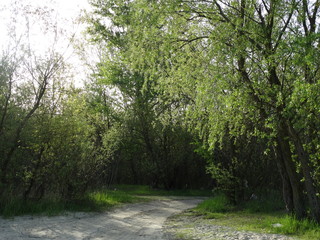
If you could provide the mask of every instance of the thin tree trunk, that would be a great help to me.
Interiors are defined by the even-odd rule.
[[[33,106],[28,113],[23,119],[20,123],[16,131],[12,146],[8,152],[2,163],[0,175],[0,182],[4,185],[6,184],[7,180],[7,171],[9,164],[10,163],[14,153],[19,146],[20,137],[23,130],[27,123],[34,113],[38,108],[42,99],[47,88],[48,80],[46,76],[44,76],[43,82],[41,86],[40,87],[38,95],[37,95]],[[2,194],[3,190],[4,189],[0,189],[0,195]]]
[[[289,142],[288,135],[285,130],[281,127],[280,127],[277,141],[280,148],[282,157],[286,171],[290,181],[292,192],[293,201],[294,213],[295,213],[297,218],[300,219],[304,218],[306,215],[306,211],[304,202],[303,197],[303,192],[301,188],[300,181],[298,174],[297,175],[295,164],[292,159],[292,155]]]
[[[39,153],[37,157],[37,161],[33,172],[32,175],[32,177],[30,181],[29,185],[25,191],[24,192],[23,196],[24,200],[27,200],[28,196],[29,198],[29,194],[30,194],[35,182],[36,182],[36,179],[41,162],[44,150],[46,149],[44,148],[46,147],[42,146]]]
[[[295,212],[294,211],[293,196],[292,188],[288,174],[286,170],[286,168],[282,153],[282,152],[279,145],[278,145],[275,150],[277,158],[277,167],[278,167],[282,182],[282,189],[283,199],[285,203],[286,207],[286,210],[291,213]]]
[[[46,89],[46,84],[45,84],[38,97],[33,107],[21,122],[19,126],[16,131],[12,146],[9,151],[4,160],[1,167],[1,180],[0,178],[1,183],[5,184],[6,182],[7,172],[8,166],[12,158],[15,151],[18,147],[21,144],[19,143],[21,134],[25,126],[34,113],[38,108],[40,104],[40,102],[43,96]]]
[[[11,97],[12,91],[12,83],[10,79],[8,94],[6,97],[5,104],[4,104],[1,118],[0,123],[0,137],[3,133],[3,131],[5,120],[6,119],[9,106],[9,102]]]

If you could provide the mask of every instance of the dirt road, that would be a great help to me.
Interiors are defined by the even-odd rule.
[[[162,227],[165,221],[170,215],[175,214],[187,209],[195,206],[203,200],[195,198],[185,198],[183,199],[177,199],[163,200],[127,205],[109,212],[103,213],[72,213],[63,216],[49,217],[29,217],[31,216],[17,217],[12,220],[4,219],[0,219],[0,240],[6,240],[58,239],[61,240],[125,240],[162,240],[166,239],[162,231]]]

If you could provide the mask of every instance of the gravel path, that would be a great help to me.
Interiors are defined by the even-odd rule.
[[[194,207],[203,200],[196,198],[188,198],[180,199],[175,198],[171,199],[161,200],[144,203],[130,204],[116,209],[110,212],[100,213],[70,213],[66,215],[53,217],[34,217],[30,216],[18,217],[11,219],[0,219],[0,240],[49,240],[53,239],[66,240],[290,240],[294,238],[273,234],[265,234],[242,231],[237,231],[229,227],[221,226],[217,225],[217,222],[211,222],[200,217],[193,216],[189,214],[178,214],[188,209]]]
[[[30,217],[32,216],[17,217],[13,219],[0,219],[0,240],[33,240],[40,239],[47,240],[51,239],[68,240],[123,240],[161,240],[166,239],[166,235],[164,235],[162,230],[165,220],[170,216],[178,213],[195,206],[203,200],[194,198],[161,200],[144,203],[132,204],[121,207],[110,212],[102,213],[69,213],[68,215],[52,217]]]
[[[203,219],[200,215],[199,217],[188,214],[179,214],[168,218],[164,225],[164,231],[167,239],[176,240],[291,240],[295,239],[286,236],[275,234],[268,234],[258,233],[246,231],[238,231],[230,227],[223,226],[219,226],[217,220],[213,220]]]

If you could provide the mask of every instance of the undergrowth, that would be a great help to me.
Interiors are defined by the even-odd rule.
[[[116,185],[111,188],[88,192],[84,196],[69,200],[63,200],[55,198],[47,198],[39,200],[25,200],[18,198],[7,197],[6,199],[0,199],[0,215],[4,217],[10,217],[29,214],[30,215],[42,215],[51,216],[61,214],[70,211],[104,211],[120,204],[151,200],[153,199],[145,197],[148,196],[206,196],[210,195],[210,191],[204,190],[179,190],[169,191],[158,189],[152,189],[148,186],[134,185]]]
[[[107,190],[101,191],[96,191],[88,193],[82,197],[69,200],[61,200],[53,198],[49,198],[38,200],[24,200],[20,198],[9,198],[1,201],[0,210],[0,214],[4,217],[10,217],[29,214],[34,215],[44,215],[51,216],[60,214],[69,211],[101,211],[106,210],[114,206],[124,203],[129,203],[136,202],[143,199],[136,196],[131,195],[121,191]]]
[[[236,228],[238,230],[244,230],[268,233],[272,233],[283,234],[293,236],[299,239],[318,240],[320,239],[320,225],[308,219],[301,220],[297,220],[294,215],[289,215],[284,211],[280,201],[274,196],[270,196],[256,200],[251,200],[243,203],[236,206],[232,205],[224,195],[220,194],[219,195],[204,201],[194,209],[194,214],[201,214],[206,219],[214,219],[213,224],[228,226]]]
[[[144,185],[117,185],[113,188],[128,193],[129,193],[133,195],[144,196],[212,196],[212,191],[208,190],[194,189],[180,189],[168,190],[151,188],[150,186]]]

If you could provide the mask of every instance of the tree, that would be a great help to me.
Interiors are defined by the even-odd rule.
[[[20,144],[21,138],[21,134],[29,120],[34,114],[39,107],[42,99],[47,89],[50,80],[52,80],[57,72],[61,67],[62,61],[61,57],[57,57],[54,55],[47,60],[36,62],[34,67],[31,61],[25,61],[25,69],[30,77],[31,82],[33,90],[34,100],[28,99],[31,103],[31,105],[25,104],[25,115],[21,119],[14,133],[10,148],[8,150],[5,154],[1,164],[1,184],[7,184],[7,178],[8,168],[11,161],[14,153]],[[9,102],[9,99],[11,89],[9,88],[8,99]],[[9,76],[9,87],[10,85],[12,80],[11,80]]]
[[[312,219],[320,221],[319,199],[317,195],[314,159],[319,154],[316,146],[318,129],[312,122],[318,122],[319,116],[316,91],[319,87],[318,71],[319,67],[318,30],[316,25],[319,8],[319,1],[241,1],[147,1],[143,0],[129,1],[116,1],[96,2],[100,15],[111,20],[111,27],[106,26],[101,19],[94,22],[95,29],[110,42],[122,42],[121,54],[127,67],[153,81],[157,80],[171,96],[192,96],[195,104],[190,104],[187,108],[191,109],[190,117],[196,121],[199,131],[207,134],[208,145],[213,149],[226,133],[237,138],[244,135],[253,136],[268,140],[270,145],[275,147],[278,154],[276,159],[286,188],[284,199],[296,214],[299,219],[306,215],[303,190],[300,184],[301,176],[296,172],[300,169]],[[310,120],[304,121],[306,114]],[[302,90],[304,97],[299,98]]]
[[[195,181],[197,174],[197,170],[192,169],[193,164],[192,159],[198,162],[202,171],[204,161],[200,157],[193,153],[194,146],[190,145],[193,140],[192,134],[187,132],[187,127],[183,121],[185,117],[184,103],[167,97],[165,92],[159,87],[158,77],[145,74],[145,72],[140,72],[128,63],[129,60],[128,55],[130,51],[127,47],[131,37],[125,29],[129,25],[131,10],[129,5],[124,1],[122,6],[113,1],[107,2],[94,1],[93,4],[96,8],[96,15],[91,16],[87,19],[91,24],[89,30],[93,40],[106,46],[105,56],[99,64],[98,81],[102,84],[117,89],[124,113],[122,121],[124,132],[124,142],[122,152],[125,152],[125,156],[127,163],[124,163],[132,173],[126,175],[132,175],[134,182],[147,183],[155,187],[164,187],[168,189],[187,185],[192,186],[196,186],[199,181]],[[190,181],[182,180],[178,178],[183,174],[179,172],[188,172],[190,176]],[[107,27],[104,23],[105,17],[110,17],[112,24]],[[195,180],[193,184],[191,178]]]
[[[1,94],[0,99],[1,103],[0,118],[0,139],[1,143],[0,156],[0,199],[23,193],[25,199],[29,196],[31,191],[40,186],[45,182],[43,175],[48,169],[48,153],[52,147],[52,143],[56,139],[49,133],[53,131],[49,126],[57,120],[56,115],[60,114],[63,100],[66,96],[63,91],[62,80],[67,74],[64,58],[56,49],[59,33],[57,26],[52,21],[48,21],[50,10],[38,8],[34,9],[26,4],[18,7],[13,5],[15,16],[20,14],[25,17],[23,23],[19,23],[13,19],[14,24],[10,25],[9,33],[11,38],[8,47],[9,50],[1,55],[0,75],[1,81]],[[45,25],[44,29],[40,29],[52,36],[48,42],[52,43],[49,49],[45,49],[43,52],[35,51],[34,48],[31,35],[32,30],[30,27],[35,20],[39,28]],[[27,30],[20,35],[16,24],[26,24]],[[14,46],[10,46],[13,42]]]

